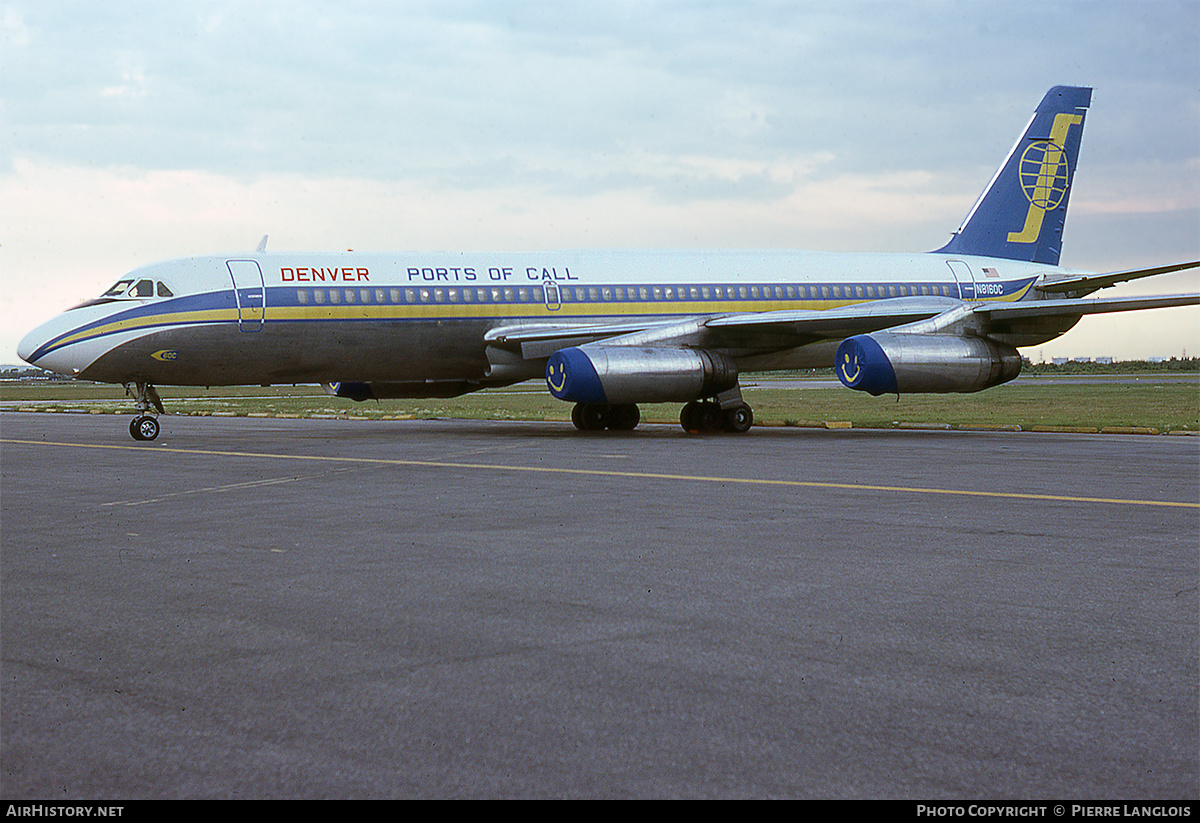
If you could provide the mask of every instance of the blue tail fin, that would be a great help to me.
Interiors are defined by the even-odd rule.
[[[949,243],[937,251],[941,253],[988,256],[1056,265],[1059,261],[1068,200],[1079,151],[1085,115],[1091,99],[1091,88],[1058,86],[1046,93],[1023,134]]]

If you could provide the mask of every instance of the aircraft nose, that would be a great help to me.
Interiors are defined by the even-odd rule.
[[[37,365],[34,356],[37,351],[46,339],[40,328],[27,333],[19,342],[17,348],[17,354],[22,360],[34,365]]]
[[[64,371],[63,364],[48,362],[45,356],[47,346],[59,331],[53,320],[37,327],[25,335],[17,345],[17,355],[24,361],[36,366],[65,374],[73,374],[75,370],[69,368]],[[50,360],[56,359],[51,356]]]

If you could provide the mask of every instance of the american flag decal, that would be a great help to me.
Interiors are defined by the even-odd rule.
[[[998,271],[994,268],[986,268],[985,266],[982,270],[986,277],[997,278],[999,277]]]

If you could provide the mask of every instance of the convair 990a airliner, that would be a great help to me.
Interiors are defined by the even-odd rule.
[[[129,427],[138,440],[155,439],[162,405],[154,385],[206,385],[323,383],[329,393],[353,400],[452,396],[544,376],[552,396],[574,404],[572,418],[578,430],[633,429],[639,422],[638,403],[682,402],[681,425],[688,431],[748,431],[754,418],[739,389],[739,372],[833,366],[843,385],[875,395],[917,392],[975,392],[1015,379],[1022,364],[1016,347],[1038,345],[1064,334],[1085,314],[1199,304],[1200,294],[1080,300],[1119,282],[1195,267],[1200,261],[1094,275],[1058,267],[1063,229],[1091,89],[1056,86],[1045,95],[1028,125],[950,242],[932,253],[856,254],[771,251],[570,251],[531,253],[265,253],[265,241],[254,254],[189,258],[156,264],[129,273],[98,298],[68,310],[24,337],[18,355],[37,366],[82,379],[136,386],[138,416]]]

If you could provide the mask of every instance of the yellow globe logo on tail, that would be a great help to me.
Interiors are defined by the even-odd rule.
[[[1007,233],[1008,242],[1033,243],[1038,240],[1045,214],[1056,209],[1065,201],[1070,175],[1070,170],[1067,163],[1065,146],[1067,134],[1071,126],[1082,123],[1082,115],[1061,113],[1056,115],[1049,139],[1032,142],[1023,152],[1018,165],[1018,176],[1022,190],[1030,204],[1022,231]]]
[[[1046,211],[1052,211],[1060,206],[1066,195],[1069,175],[1065,149],[1049,141],[1038,141],[1028,146],[1022,155],[1019,165],[1019,175],[1022,189],[1030,203]]]

